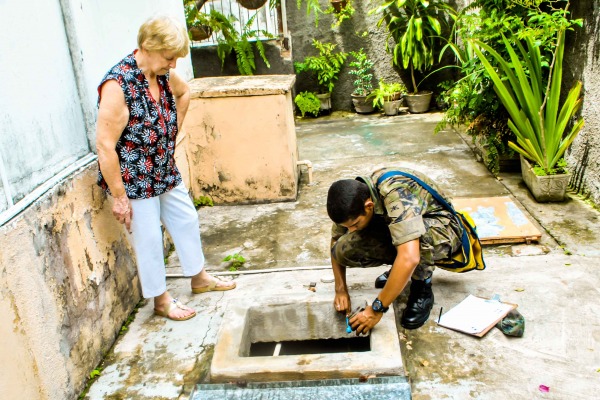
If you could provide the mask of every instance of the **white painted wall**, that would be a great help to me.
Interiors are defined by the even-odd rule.
[[[0,74],[3,78],[0,82],[0,213],[72,163],[89,153],[94,152],[97,91],[97,86],[104,74],[118,61],[137,47],[137,31],[143,21],[154,14],[171,14],[185,23],[182,0],[33,0],[29,1],[0,1]],[[187,80],[194,78],[190,55],[178,62],[177,71]]]
[[[89,147],[85,136],[84,123],[60,9],[59,0],[38,0],[33,2],[3,2],[0,6],[0,26],[4,33],[0,37],[0,73],[2,77],[0,103],[0,147],[5,171],[14,200],[18,200],[37,186],[71,163],[89,152]]]
[[[97,87],[104,74],[115,64],[137,47],[137,35],[139,27],[146,19],[156,14],[169,14],[181,20],[185,24],[182,0],[131,0],[127,1],[115,0],[63,0],[66,18],[72,25],[73,35],[80,50],[78,56],[83,77],[83,97],[87,107],[91,107],[95,121],[97,96]],[[190,55],[178,61],[177,70],[187,81],[193,79],[193,73]]]

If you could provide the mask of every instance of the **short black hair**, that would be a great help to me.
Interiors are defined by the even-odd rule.
[[[349,220],[365,214],[365,202],[371,197],[368,186],[363,182],[352,179],[345,179],[334,182],[329,189],[327,199],[327,212],[332,221],[338,224],[343,223]]]

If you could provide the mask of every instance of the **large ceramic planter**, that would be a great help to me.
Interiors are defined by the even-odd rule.
[[[327,112],[331,111],[332,106],[331,103],[331,93],[326,93],[324,94],[316,94],[317,98],[319,98],[320,102],[321,102],[320,109],[323,111]]]
[[[572,174],[567,174],[543,176],[537,176],[534,172],[530,163],[522,156],[520,156],[522,178],[537,202],[559,202],[564,200],[568,184]]]
[[[374,109],[372,102],[369,100],[367,100],[367,96],[361,96],[353,94],[351,95],[352,101],[352,102],[357,113],[364,114],[373,113]]]
[[[423,113],[428,111],[429,109],[433,92],[429,91],[424,91],[413,94],[415,93],[405,94],[406,102],[410,112],[413,113]]]

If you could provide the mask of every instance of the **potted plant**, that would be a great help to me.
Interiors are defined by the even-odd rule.
[[[473,39],[483,42],[490,46],[507,61],[510,57],[502,40],[502,33],[519,37],[532,34],[547,64],[551,58],[556,44],[556,32],[566,25],[570,30],[574,25],[582,26],[583,21],[579,19],[571,19],[566,11],[569,2],[556,3],[558,7],[549,14],[546,2],[535,5],[531,2],[511,2],[511,7],[506,7],[507,1],[474,0],[458,14],[453,30],[453,41],[449,40],[440,53],[440,57],[446,51],[451,51],[458,64],[459,73],[456,81],[443,82],[440,86],[443,90],[440,96],[447,106],[444,116],[435,129],[436,133],[442,131],[447,125],[458,126],[463,125],[467,127],[465,133],[471,137],[476,151],[492,174],[521,171],[519,155],[509,147],[508,141],[517,141],[507,122],[509,116],[494,90],[493,83],[486,73],[482,63],[473,50]],[[496,67],[494,60],[490,58],[490,62]]]
[[[561,105],[561,92],[565,28],[558,31],[551,63],[546,74],[542,56],[539,48],[532,37],[526,35],[527,50],[517,39],[514,47],[503,34],[503,40],[510,57],[510,63],[504,60],[499,53],[486,44],[477,41],[475,51],[493,82],[494,88],[510,117],[508,123],[516,137],[517,143],[510,141],[509,146],[521,155],[522,173],[525,182],[536,200],[540,202],[563,201],[570,176],[565,169],[566,163],[562,159],[565,152],[584,125],[584,121],[581,117],[567,130],[568,123],[576,114],[582,103],[581,93],[582,85],[580,81],[575,82]],[[487,59],[481,49],[485,50],[498,64],[498,72]],[[528,160],[534,163],[533,169]]]
[[[334,88],[342,67],[347,57],[347,53],[335,51],[337,45],[330,43],[323,43],[313,38],[313,45],[319,52],[319,56],[309,56],[305,58],[303,62],[294,62],[296,73],[301,73],[305,71],[315,73],[320,87],[320,93],[317,95],[321,101],[321,109],[328,112],[331,108],[331,94]]]
[[[384,2],[380,7],[370,11],[384,14],[376,25],[380,26],[385,22],[388,32],[388,38],[392,37],[396,43],[393,49],[393,60],[394,64],[410,71],[413,90],[405,96],[409,109],[412,113],[424,112],[428,110],[432,95],[431,91],[419,92],[418,85],[415,78],[415,70],[425,72],[434,65],[434,57],[437,53],[442,32],[442,27],[446,22],[446,15],[454,16],[456,14],[453,8],[441,0],[383,0]]]
[[[321,107],[321,102],[319,98],[313,92],[305,91],[300,93],[294,98],[294,102],[300,111],[303,118],[306,113],[312,113],[315,117],[319,114]]]
[[[351,19],[355,11],[351,1],[350,0],[346,1],[346,0],[339,1],[331,0],[331,4],[329,8],[324,11],[325,14],[330,14],[334,16],[334,21],[331,26],[332,30],[338,27],[345,21]]]
[[[397,114],[401,102],[402,96],[406,93],[407,89],[403,83],[397,82],[389,83],[382,79],[380,79],[378,87],[374,89],[368,97],[368,99],[371,99],[374,107],[383,109],[385,115],[392,116]]]
[[[266,0],[237,0],[238,3],[243,7],[250,10],[255,10],[260,8],[268,1]]]
[[[349,64],[352,69],[348,72],[356,78],[353,83],[354,87],[354,90],[351,95],[353,104],[357,113],[370,113],[374,110],[372,102],[367,99],[373,89],[372,81],[373,79],[372,69],[374,64],[372,60],[370,60],[362,48],[358,52],[354,51],[350,53],[354,60]]]
[[[215,11],[209,14],[199,11],[205,2],[193,0],[184,0],[184,9],[188,34],[191,40],[200,41],[208,39],[215,30],[220,30],[220,26],[214,16],[219,12]]]
[[[348,0],[330,0],[331,6],[334,10],[337,13],[341,12],[347,5],[348,4]]]

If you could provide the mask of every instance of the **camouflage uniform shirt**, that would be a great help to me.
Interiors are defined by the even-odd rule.
[[[382,216],[388,225],[394,247],[421,237],[426,231],[423,217],[434,217],[438,215],[448,215],[446,210],[435,200],[427,190],[411,179],[400,175],[394,175],[386,179],[377,186],[377,179],[388,171],[398,170],[400,169],[392,167],[378,169],[369,176],[365,177],[357,177],[356,179],[367,184],[371,193],[371,197],[375,203],[374,210],[375,214]],[[416,176],[435,189],[445,199],[450,203],[450,198],[443,193],[438,186],[427,177],[420,173],[406,168],[400,170]],[[335,223],[332,228],[332,239],[336,241],[347,232],[346,228]]]

